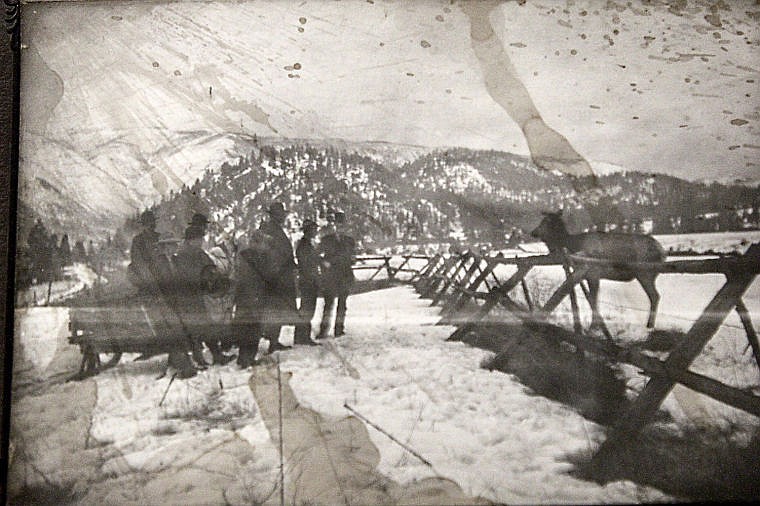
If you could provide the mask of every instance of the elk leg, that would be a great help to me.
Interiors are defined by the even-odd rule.
[[[591,328],[600,328],[602,320],[599,314],[598,303],[598,297],[600,286],[600,280],[597,276],[589,275],[586,279],[588,283],[589,291],[589,303],[591,307],[592,317]]]
[[[646,293],[650,301],[650,310],[647,322],[647,329],[653,329],[655,325],[656,312],[657,312],[660,297],[655,285],[656,274],[654,275],[647,273],[639,273],[636,277],[639,282]]]

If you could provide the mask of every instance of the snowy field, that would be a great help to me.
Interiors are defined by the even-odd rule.
[[[69,298],[83,290],[94,285],[98,277],[96,273],[87,265],[80,263],[74,263],[74,264],[63,268],[64,280],[56,281],[49,285],[47,283],[34,285],[26,289],[19,291],[16,296],[16,306],[40,306],[58,302]],[[106,282],[105,278],[101,278],[100,282]]]
[[[514,376],[480,367],[493,353],[459,343],[444,342],[454,328],[436,325],[440,311],[405,285],[350,296],[346,336],[331,339],[319,347],[299,347],[275,354],[299,405],[332,420],[348,417],[348,405],[424,458],[427,464],[368,424],[366,432],[379,453],[378,472],[398,484],[409,485],[434,476],[451,480],[469,497],[507,503],[628,503],[674,500],[656,489],[621,480],[602,485],[571,476],[573,458],[591,455],[604,439],[604,429],[568,406],[535,394]],[[14,397],[9,492],[56,486],[74,494],[80,504],[252,504],[277,504],[278,459],[277,438],[265,422],[250,383],[251,373],[234,366],[212,367],[189,380],[174,382],[168,390],[169,378],[157,379],[165,364],[165,356],[139,362],[126,355],[116,367],[82,382],[61,383],[61,378],[78,370],[80,355],[67,341],[68,309],[64,307],[30,307],[17,310],[13,387],[37,386]],[[718,429],[742,446],[760,426],[759,419],[677,386],[662,405],[671,417],[663,428],[677,434],[691,428]],[[732,313],[691,368],[728,384],[760,393],[760,377],[738,317]],[[723,282],[722,275],[667,275],[660,275],[656,283],[662,298],[657,318],[658,330],[686,331]],[[629,344],[645,340],[648,301],[638,284],[602,281],[600,309],[618,343]],[[564,275],[559,267],[544,267],[530,273],[528,287],[536,299],[546,298]],[[755,282],[743,297],[755,322],[760,320],[760,283]],[[632,397],[647,380],[632,367],[620,367]],[[569,304],[565,300],[553,316],[557,323],[570,327]],[[293,327],[283,328],[281,341],[292,342]],[[286,472],[286,491],[299,478]],[[589,322],[588,306],[581,304],[582,318]],[[506,265],[498,274],[502,279],[511,273]]]
[[[457,483],[465,493],[500,502],[520,503],[595,502],[599,503],[652,501],[665,498],[661,493],[625,481],[602,486],[570,477],[567,456],[592,451],[603,437],[601,428],[559,403],[532,394],[512,376],[479,368],[490,353],[461,344],[443,342],[453,329],[434,325],[439,311],[405,285],[351,297],[347,335],[318,348],[298,348],[281,354],[281,370],[292,373],[291,385],[300,403],[322,414],[346,417],[345,402],[416,451],[433,465],[428,467],[373,428],[368,431],[381,456],[379,471],[400,484],[440,475]],[[163,358],[134,364],[127,360],[93,378],[96,392],[88,438],[93,445],[112,448],[96,470],[112,488],[110,495],[85,494],[84,504],[104,499],[119,502],[128,496],[117,487],[126,476],[158,472],[191,461],[213,446],[232,439],[247,441],[251,454],[245,468],[250,481],[236,483],[237,493],[226,496],[242,499],[248,494],[266,494],[268,484],[276,482],[276,450],[258,414],[256,403],[247,384],[250,374],[231,365],[210,369],[187,381],[174,383],[160,406],[169,379],[156,380]],[[48,342],[58,348],[66,337],[58,319],[65,319],[66,308],[32,308],[25,317],[43,336],[56,337]],[[48,447],[37,467],[51,470],[47,480],[62,478],[54,448]],[[150,501],[159,498],[149,487],[139,498]],[[82,469],[81,482],[92,482],[91,470]],[[51,360],[39,361],[40,373],[44,373]],[[292,339],[284,328],[284,342]]]

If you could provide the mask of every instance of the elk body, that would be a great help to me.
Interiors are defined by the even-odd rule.
[[[585,277],[589,287],[589,301],[592,307],[594,325],[599,324],[598,315],[598,298],[600,279],[624,281],[638,280],[650,300],[650,310],[646,328],[653,328],[660,296],[655,287],[657,272],[637,271],[625,268],[623,263],[648,262],[663,262],[667,256],[659,242],[650,236],[640,234],[618,233],[603,233],[595,232],[576,234],[570,234],[565,226],[561,212],[544,213],[544,218],[535,230],[531,231],[532,236],[541,239],[552,253],[561,253],[565,248],[568,252],[620,263],[612,267],[592,267]]]

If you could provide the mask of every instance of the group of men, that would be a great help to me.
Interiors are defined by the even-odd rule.
[[[269,352],[290,347],[279,342],[279,334],[283,325],[295,325],[294,345],[318,345],[312,338],[311,321],[315,315],[318,297],[323,295],[325,303],[316,339],[323,339],[329,335],[332,309],[337,301],[334,335],[343,335],[348,296],[354,279],[352,266],[356,247],[354,239],[346,232],[346,215],[338,210],[332,214],[318,245],[319,225],[314,221],[306,218],[302,224],[303,235],[295,250],[285,228],[288,212],[281,202],[273,202],[268,209],[268,218],[249,237],[248,246],[234,255],[223,242],[207,253],[202,246],[209,222],[204,214],[195,214],[185,230],[184,239],[176,252],[167,256],[161,252],[155,217],[150,210],[140,216],[142,231],[132,239],[130,278],[144,296],[161,299],[161,304],[152,305],[154,313],[164,319],[167,310],[177,316],[177,326],[187,338],[187,348],[169,353],[169,365],[177,369],[179,377],[191,377],[207,365],[202,354],[203,343],[212,354],[214,364],[225,364],[235,358],[228,353],[234,344],[238,346],[237,364],[244,369],[255,363],[261,337],[269,341]],[[231,318],[216,318],[209,306],[209,299],[232,294]],[[297,306],[298,295],[302,302]]]

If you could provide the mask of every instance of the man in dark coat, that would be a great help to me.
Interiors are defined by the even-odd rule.
[[[269,219],[262,224],[258,230],[267,240],[272,261],[264,274],[265,280],[263,294],[263,337],[270,341],[270,351],[290,348],[278,342],[280,330],[283,325],[294,325],[298,320],[298,315],[296,303],[296,267],[292,244],[284,229],[284,225],[288,214],[283,204],[279,202],[273,202],[268,209]]]
[[[200,353],[200,343],[204,342],[212,353],[215,364],[223,364],[229,362],[230,358],[222,354],[219,342],[220,337],[217,326],[213,324],[205,306],[203,295],[209,293],[215,285],[223,282],[214,263],[201,247],[204,231],[200,226],[190,224],[185,231],[185,239],[173,258],[176,278],[174,300],[184,326],[189,333],[194,344],[193,351],[193,359],[201,365],[205,365],[205,361]]]
[[[318,226],[314,221],[308,219],[302,224],[303,236],[296,247],[296,255],[298,263],[298,285],[301,301],[299,311],[301,320],[295,329],[294,344],[301,344],[312,345],[318,344],[311,340],[311,321],[315,313],[317,298],[319,294],[320,282],[320,258],[314,246],[313,241],[317,234]]]
[[[141,293],[149,293],[157,288],[154,270],[154,263],[159,238],[159,234],[155,231],[156,225],[156,221],[154,213],[147,209],[140,217],[141,231],[133,239],[131,244],[130,253],[131,262],[128,268],[130,281],[136,286]]]
[[[138,287],[142,307],[150,322],[151,329],[155,331],[157,337],[167,334],[179,335],[187,338],[180,345],[180,349],[169,353],[168,365],[177,369],[177,376],[183,379],[195,376],[196,371],[186,352],[193,347],[181,321],[177,316],[174,300],[173,272],[168,258],[159,251],[158,243],[159,235],[155,230],[155,215],[149,210],[141,215],[140,220],[143,230],[133,238],[130,250],[131,262],[129,266],[129,280]]]
[[[250,239],[250,247],[241,250],[238,255],[238,261],[236,266],[237,280],[234,297],[235,308],[232,326],[234,339],[239,347],[237,364],[243,369],[253,364],[258,350],[259,340],[263,335],[262,322],[264,311],[264,286],[266,282],[265,274],[272,270],[271,264],[270,245],[266,235],[256,231]]]
[[[334,216],[335,231],[323,236],[320,248],[323,260],[322,267],[322,289],[325,302],[320,328],[319,338],[326,338],[329,332],[331,311],[337,298],[337,304],[336,318],[334,329],[336,337],[344,334],[344,325],[347,308],[347,299],[355,279],[352,267],[354,260],[356,244],[354,238],[346,233],[346,218],[343,212],[337,211]]]

